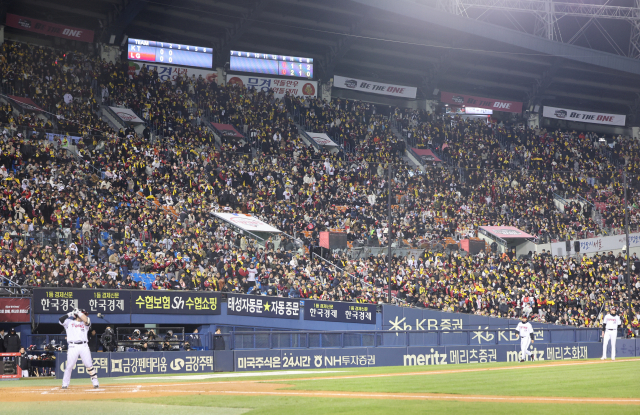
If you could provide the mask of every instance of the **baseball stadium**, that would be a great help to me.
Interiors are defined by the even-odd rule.
[[[460,413],[640,414],[640,0],[1,0],[0,13],[0,414],[95,415],[169,413],[173,415]]]

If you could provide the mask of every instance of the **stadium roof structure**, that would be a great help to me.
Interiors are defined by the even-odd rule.
[[[526,110],[535,104],[629,115],[629,123],[640,126],[640,60],[607,51],[607,44],[615,43],[620,51],[629,45],[629,31],[613,20],[605,40],[585,42],[584,34],[596,29],[585,24],[583,33],[574,37],[573,44],[546,39],[508,26],[523,27],[531,24],[530,16],[508,14],[489,21],[477,20],[438,9],[438,0],[183,0],[91,0],[22,0],[5,2],[3,11],[96,30],[96,41],[108,43],[113,35],[118,46],[125,36],[136,38],[214,47],[216,66],[223,66],[229,59],[230,49],[264,53],[282,54],[314,58],[316,77],[325,80],[336,74],[351,77],[418,87],[418,99],[437,99],[437,90],[523,102]],[[569,26],[573,20],[587,17],[569,17],[565,20]],[[611,0],[633,2],[638,0]]]

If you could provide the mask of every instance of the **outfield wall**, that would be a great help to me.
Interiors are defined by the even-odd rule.
[[[92,353],[93,364],[97,371],[99,377],[115,377],[158,374],[195,374],[215,372],[345,368],[364,367],[439,365],[460,364],[472,364],[498,362],[514,362],[519,360],[519,345],[494,345],[492,346],[429,346],[350,348],[254,350],[170,352],[132,352]],[[575,360],[602,357],[602,343],[533,344],[530,348],[536,361]],[[633,357],[640,356],[640,339],[618,339],[616,350],[617,357]],[[56,378],[61,379],[66,365],[67,353],[56,353]],[[74,368],[72,378],[88,378],[83,364],[79,361]]]

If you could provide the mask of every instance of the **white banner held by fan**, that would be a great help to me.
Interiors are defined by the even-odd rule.
[[[138,123],[144,123],[144,121],[140,118],[131,110],[127,108],[109,107],[115,114],[125,122]]]

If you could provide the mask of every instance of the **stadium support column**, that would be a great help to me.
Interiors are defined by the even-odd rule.
[[[392,217],[391,213],[392,197],[392,188],[391,184],[392,178],[392,165],[390,162],[388,165],[388,303],[391,304],[392,300],[391,290],[392,270],[392,261],[391,257],[392,245]]]
[[[634,0],[634,6],[635,10],[633,12],[634,15],[632,20],[630,20],[631,26],[630,38],[629,47],[629,58],[640,59],[640,0]]]
[[[629,238],[629,223],[628,202],[627,195],[628,191],[627,180],[627,170],[623,170],[624,188],[624,202],[625,224],[626,250],[626,271],[627,293],[627,297],[629,318],[631,318],[632,309],[631,308],[631,285],[632,287],[631,278],[631,260]]]

